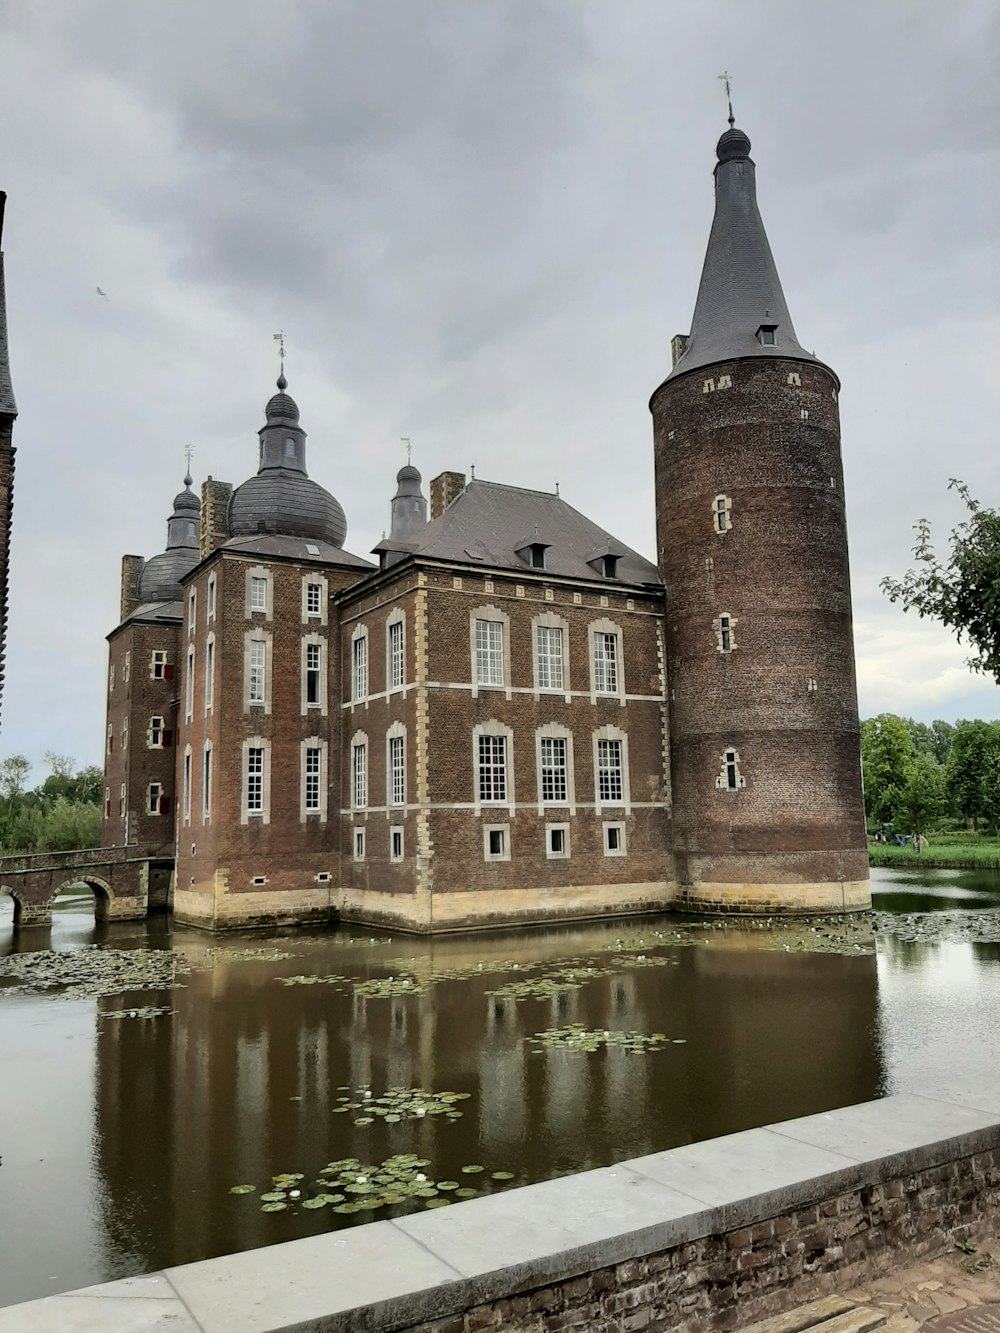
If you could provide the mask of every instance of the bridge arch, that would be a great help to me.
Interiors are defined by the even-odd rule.
[[[9,896],[13,903],[13,925],[16,927],[22,924],[22,916],[24,908],[24,903],[18,891],[9,885],[0,883],[0,897],[5,895]]]
[[[95,916],[95,920],[102,921],[108,920],[111,915],[111,904],[114,899],[114,892],[109,882],[103,878],[86,871],[81,872],[65,880],[55,888],[49,901],[50,911],[57,897],[65,890],[83,884],[93,893]]]

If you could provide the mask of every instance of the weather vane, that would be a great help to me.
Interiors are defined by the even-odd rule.
[[[186,483],[190,485],[191,477],[191,468],[194,450],[192,445],[188,443],[185,448],[184,452],[186,465]]]
[[[400,437],[401,441],[406,445],[407,457],[407,464],[411,464],[412,450],[411,437],[406,436],[404,437]]]
[[[284,375],[285,346],[284,341],[284,335],[283,330],[273,334],[273,340],[279,344],[280,373],[283,378]]]
[[[717,77],[724,82],[728,105],[729,116],[728,117],[730,127],[733,127],[735,122],[732,106],[731,95],[731,83],[732,77],[727,70]]]

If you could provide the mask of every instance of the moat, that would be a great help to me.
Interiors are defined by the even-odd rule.
[[[0,1305],[444,1203],[898,1091],[943,1092],[1000,1061],[1000,876],[995,872],[873,871],[874,920],[743,927],[660,917],[427,940],[354,928],[213,936],[171,926],[168,918],[96,927],[90,894],[60,899],[52,929],[13,933],[11,902],[0,897],[0,1237]]]

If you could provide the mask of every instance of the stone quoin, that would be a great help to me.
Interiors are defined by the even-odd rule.
[[[825,912],[869,907],[836,374],[798,344],[757,207],[749,138],[731,128],[718,143],[715,216],[690,333],[673,338],[673,366],[652,399],[658,556],[655,566],[555,495],[444,472],[430,483],[430,512],[414,465],[399,470],[388,536],[375,547],[376,565],[345,550],[348,523],[339,502],[307,474],[305,433],[282,371],[259,432],[258,472],[236,488],[209,478],[197,498],[188,477],[169,518],[166,550],[149,561],[124,557],[121,620],[110,640],[103,845],[174,855],[173,908],[178,919],[207,929],[345,919],[425,932],[679,907],[722,912]]]

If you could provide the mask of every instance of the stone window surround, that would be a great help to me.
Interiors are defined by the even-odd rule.
[[[407,732],[405,724],[398,720],[393,722],[386,732],[385,751],[386,813],[388,819],[393,810],[397,811],[405,808],[407,795],[407,746],[406,742]],[[391,741],[402,739],[403,777],[402,802],[395,802],[393,798],[393,777],[391,761]]]
[[[569,859],[571,854],[570,833],[570,824],[566,822],[546,822],[544,826],[545,832],[545,855],[547,860]],[[551,835],[553,831],[561,831],[563,835],[563,850],[558,851],[552,850],[552,840]]]
[[[603,854],[607,857],[622,857],[627,854],[626,835],[626,825],[624,821],[602,821]],[[612,828],[618,830],[618,848],[612,849],[609,844],[609,832]]]
[[[185,721],[190,722],[193,717],[195,688],[195,648],[193,644],[189,644],[186,655],[185,664],[184,698],[185,702]]]
[[[541,694],[552,695],[562,695],[568,704],[571,700],[569,637],[569,624],[566,619],[550,611],[545,611],[533,617],[531,623],[531,637],[533,672],[534,695],[537,700]],[[540,687],[539,680],[538,637],[537,631],[539,627],[553,629],[560,629],[562,633],[562,661],[563,683],[561,688]]]
[[[317,622],[324,626],[328,624],[328,604],[329,600],[328,581],[327,577],[317,572],[310,572],[303,575],[302,579],[301,602],[301,618],[303,624]],[[308,608],[308,585],[320,585],[320,611],[311,613]]]
[[[607,617],[589,623],[587,628],[588,642],[588,654],[590,666],[590,682],[591,702],[595,705],[598,699],[616,699],[624,706],[626,699],[624,653],[623,649],[624,639],[622,627]],[[616,671],[616,689],[612,692],[598,692],[597,688],[595,655],[596,651],[595,640],[597,634],[614,634],[617,640]]]
[[[252,619],[256,616],[262,616],[269,621],[273,619],[273,572],[267,567],[263,565],[248,565],[245,574],[245,619]],[[253,578],[263,578],[266,582],[266,590],[265,597],[266,605],[264,610],[251,610],[251,587]]]
[[[195,632],[196,624],[197,602],[197,590],[194,585],[189,590],[187,602],[188,611],[187,622],[187,637],[192,638]]]
[[[405,830],[403,825],[391,825],[389,831],[389,845],[390,853],[389,857],[390,863],[397,864],[402,862],[405,858]],[[399,841],[399,854],[395,854],[395,844],[397,836]]]
[[[349,669],[350,700],[352,704],[367,703],[371,690],[371,662],[368,626],[364,624],[358,624],[352,632]],[[364,640],[364,691],[359,693],[356,664],[357,644]]]
[[[746,788],[746,778],[740,773],[740,754],[734,747],[726,747],[721,756],[721,769],[715,780],[715,785],[718,790],[728,793],[734,793]],[[729,781],[729,773],[730,765],[734,769],[735,785],[731,785]]]
[[[261,708],[266,716],[272,712],[273,641],[271,632],[258,626],[244,632],[243,713],[248,714],[254,709]],[[263,642],[265,646],[264,671],[264,701],[250,701],[250,642]]]
[[[317,712],[322,716],[328,716],[328,690],[327,645],[326,639],[320,634],[314,632],[302,636],[300,655],[300,702],[302,715]],[[307,650],[310,645],[319,647],[319,697],[317,703],[307,703]]]
[[[470,623],[471,685],[473,697],[477,697],[481,690],[503,690],[507,700],[512,699],[511,676],[510,622],[508,614],[493,604],[486,604],[470,609]],[[478,679],[476,639],[476,621],[489,621],[502,624],[502,647],[503,683],[499,685],[481,684]]]
[[[718,535],[723,535],[733,528],[732,509],[732,498],[723,493],[719,493],[712,500],[711,509],[713,520],[713,530]]]
[[[538,814],[542,816],[547,810],[568,808],[572,817],[577,814],[576,803],[575,774],[573,735],[569,727],[556,723],[546,723],[535,729],[536,780],[537,784]],[[566,770],[567,798],[565,802],[548,802],[543,800],[542,771],[542,738],[558,738],[566,740]]]
[[[212,806],[213,751],[213,741],[206,739],[203,746],[201,783],[202,787],[201,812],[203,825],[211,824]]]
[[[353,734],[350,744],[350,760],[347,775],[349,786],[349,808],[356,810],[366,810],[369,802],[369,746],[367,733],[359,730]],[[363,761],[364,766],[362,788],[363,801],[357,801],[356,762],[356,752],[359,748],[363,750],[364,756]]]
[[[214,571],[208,575],[206,591],[206,624],[212,623],[216,618],[217,577]]]
[[[485,862],[509,862],[511,858],[510,823],[494,824],[482,825],[483,845],[483,856]],[[503,850],[499,855],[490,853],[490,834],[501,833]]]
[[[385,672],[386,689],[387,695],[405,689],[406,679],[406,614],[403,608],[397,607],[388,616],[385,623],[385,651],[386,655]],[[392,638],[391,628],[396,625],[402,625],[402,680],[398,683],[393,683]]]
[[[366,858],[366,831],[364,827],[356,825],[352,827],[352,857],[355,862],[364,862]]]
[[[161,813],[160,804],[163,794],[162,784],[158,782],[152,782],[148,784],[146,792],[146,808],[145,812],[147,816],[159,816]]]
[[[187,826],[191,824],[192,784],[193,779],[192,768],[192,747],[189,742],[184,748],[182,763],[182,812],[181,816],[183,825]]]
[[[317,819],[319,823],[326,824],[328,816],[328,742],[320,737],[315,736],[304,739],[300,742],[300,808],[299,813],[300,823],[306,823],[309,818]],[[320,756],[319,767],[319,809],[306,810],[306,755],[308,751],[318,751]]]
[[[727,655],[737,649],[737,641],[735,631],[735,626],[739,620],[727,611],[721,611],[714,621],[715,637],[718,651],[723,655]],[[729,646],[725,647],[723,621],[726,621],[725,629],[729,632]]]
[[[626,815],[631,815],[628,736],[625,730],[607,725],[592,731],[593,774],[594,786],[595,814],[600,815],[603,809],[624,809]],[[598,757],[598,742],[603,740],[616,740],[621,742],[622,772],[622,802],[602,802],[600,796]]]
[[[513,749],[513,729],[493,718],[486,722],[475,726],[472,733],[473,802],[476,816],[481,818],[484,810],[488,813],[508,809],[512,818],[515,812],[515,805]],[[497,802],[483,802],[480,797],[480,773],[479,742],[480,736],[502,736],[506,738],[505,757],[506,800]],[[507,842],[509,852],[509,836]]]
[[[266,825],[270,823],[271,773],[271,741],[258,735],[243,739],[241,750],[241,808],[240,823],[245,826],[256,820]],[[248,811],[248,753],[250,749],[261,749],[263,753],[262,796],[262,808],[258,811]]]
[[[210,631],[206,637],[205,650],[204,710],[206,716],[212,713],[214,703],[215,648],[215,631]]]

